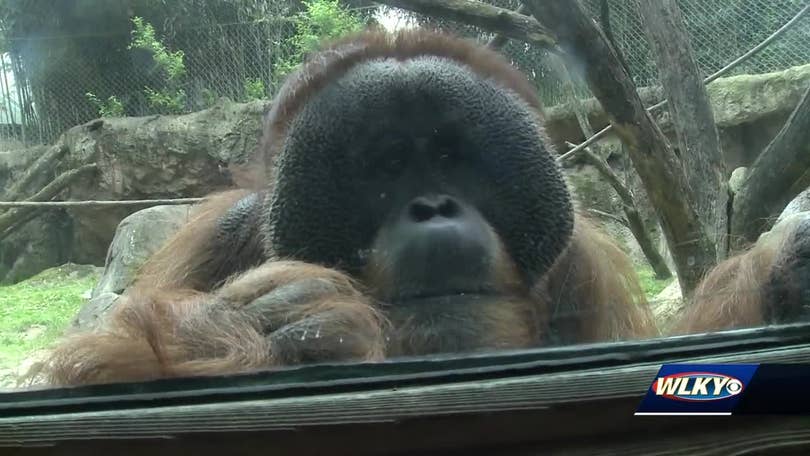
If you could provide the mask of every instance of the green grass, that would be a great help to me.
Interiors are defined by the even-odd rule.
[[[33,352],[47,347],[59,337],[68,326],[84,302],[83,295],[93,288],[99,277],[98,272],[95,268],[70,264],[47,270],[34,277],[14,285],[0,287],[0,368],[14,367]]]
[[[655,277],[655,274],[651,267],[645,265],[641,267],[637,267],[636,271],[639,277],[640,283],[647,297],[652,298],[657,295],[673,282],[672,278],[664,280],[660,280]]]

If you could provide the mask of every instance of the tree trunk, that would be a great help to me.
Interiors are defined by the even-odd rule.
[[[732,248],[740,249],[755,241],[759,235],[770,227],[770,218],[777,216],[789,201],[810,185],[810,87],[808,87],[797,106],[777,135],[755,161],[749,169],[746,177],[734,198],[731,225]]]
[[[97,164],[87,164],[75,169],[70,170],[63,173],[34,195],[25,200],[29,202],[46,201],[54,197],[67,187],[70,183],[82,175],[89,172],[94,172],[98,170]],[[9,210],[0,216],[0,240],[6,237],[13,232],[15,228],[18,228],[31,219],[35,213],[39,212],[40,208],[27,206]]]
[[[668,108],[671,114],[673,126],[676,133],[680,158],[694,205],[704,234],[716,247],[713,252],[705,252],[706,256],[715,255],[718,260],[724,258],[727,252],[728,196],[727,174],[723,160],[718,132],[707,92],[694,59],[691,44],[683,23],[681,12],[675,0],[650,0],[640,2],[639,7],[656,59],[665,95],[669,102]],[[703,262],[702,267],[707,268],[710,264]]]
[[[502,33],[497,33],[487,44],[487,46],[493,49],[499,49],[503,47],[509,41],[509,37]],[[524,14],[525,10],[525,5],[521,4],[515,11],[515,13],[520,14]]]
[[[53,171],[57,166],[62,158],[68,150],[64,145],[56,145],[48,148],[46,152],[35,160],[21,177],[10,186],[3,196],[6,201],[15,201],[22,197],[23,194],[28,187],[35,179]]]
[[[702,277],[702,272],[716,263],[714,244],[703,229],[678,158],[672,151],[666,138],[645,109],[629,75],[606,37],[577,1],[565,0],[527,0],[525,4],[534,16],[555,33],[560,47],[584,64],[586,79],[592,92],[604,107],[617,134],[626,145],[634,166],[660,219],[663,231],[671,250],[684,297],[689,297]]]
[[[669,279],[672,275],[663,258],[656,247],[646,228],[640,215],[634,198],[631,192],[615,173],[606,161],[601,158],[599,144],[594,144],[595,153],[588,148],[581,149],[578,155],[582,156],[599,171],[601,176],[608,181],[622,201],[622,208],[626,218],[626,225],[631,231],[656,275],[658,279]],[[551,56],[552,66],[562,83],[565,94],[576,116],[582,132],[586,139],[593,136],[594,132],[587,115],[580,101],[575,92],[573,79],[563,60],[557,56]]]

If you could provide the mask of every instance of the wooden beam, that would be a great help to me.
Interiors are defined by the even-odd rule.
[[[761,417],[735,417],[734,426],[729,426],[729,417],[695,419],[691,417],[659,419],[632,415],[663,361],[644,362],[608,367],[522,375],[510,375],[478,381],[445,381],[409,387],[392,385],[344,393],[330,393],[255,400],[220,400],[191,405],[168,406],[158,400],[138,408],[44,414],[0,418],[0,447],[14,448],[17,454],[38,454],[43,448],[63,454],[87,454],[92,451],[150,455],[186,453],[213,454],[255,454],[256,450],[281,454],[380,454],[445,450],[469,451],[486,447],[495,452],[530,449],[571,453],[594,451],[597,440],[600,450],[614,450],[624,454],[677,454],[682,448],[649,441],[654,434],[677,441],[689,440],[695,454],[710,454],[740,441],[755,449],[760,444],[779,444],[798,438],[810,440],[806,420],[766,420]],[[778,344],[769,349],[750,349],[735,353],[669,358],[666,362],[723,363],[810,362],[810,342],[789,346]],[[699,336],[715,345],[735,334],[747,341],[757,340],[749,334],[758,334],[774,343],[773,328],[730,332],[725,335]],[[807,326],[788,325],[797,336],[807,337]],[[667,342],[649,341],[653,345]]]

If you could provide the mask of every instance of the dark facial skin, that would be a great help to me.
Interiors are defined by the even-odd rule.
[[[456,296],[468,294],[486,294],[494,292],[492,279],[497,252],[496,237],[478,211],[459,197],[443,194],[428,193],[412,199],[402,207],[396,208],[387,219],[373,245],[371,255],[376,260],[374,267],[383,269],[390,285],[379,298],[391,302],[398,302],[442,296]]]
[[[372,121],[369,129],[387,133],[369,140],[361,138],[357,146],[358,188],[361,199],[358,203],[369,216],[369,223],[379,228],[371,243],[369,270],[376,271],[374,283],[383,284],[377,291],[378,298],[387,302],[398,302],[442,296],[459,296],[494,293],[495,289],[492,278],[499,247],[497,236],[477,207],[486,200],[481,190],[492,184],[479,171],[478,155],[474,145],[467,142],[457,125],[453,124],[445,112],[404,100],[397,106],[401,115],[396,126],[377,125]]]
[[[370,117],[365,121],[369,135],[360,134],[350,147],[358,199],[358,212],[368,214],[368,224],[377,228],[367,253],[366,283],[376,284],[371,291],[385,309],[394,329],[389,353],[430,353],[437,350],[464,351],[480,346],[510,345],[512,341],[486,340],[481,335],[495,332],[488,327],[509,318],[517,336],[524,337],[534,319],[525,305],[527,285],[519,280],[495,230],[479,208],[487,208],[496,202],[491,198],[495,183],[486,172],[485,152],[470,136],[464,124],[464,112],[452,106],[443,106],[417,93],[407,97],[394,95],[396,116]]]
[[[337,268],[356,275],[369,268],[372,247],[387,253],[404,249],[402,245],[379,245],[379,239],[392,230],[411,236],[428,228],[433,234],[442,232],[439,221],[453,220],[465,240],[454,241],[472,251],[454,254],[452,244],[443,244],[448,254],[447,264],[466,263],[476,249],[482,249],[479,261],[489,262],[499,243],[488,240],[487,230],[495,234],[526,284],[534,281],[550,267],[566,246],[573,227],[573,210],[567,188],[551,154],[546,150],[535,113],[513,93],[451,61],[428,57],[406,62],[382,60],[361,64],[317,92],[290,124],[274,171],[278,179],[269,201],[265,231],[269,252],[279,258],[291,258]],[[445,199],[455,212],[415,222],[410,208],[419,200],[421,206],[442,205]],[[418,273],[399,270],[396,274],[403,279]],[[391,264],[390,258],[379,258],[379,265]],[[492,229],[474,227],[483,222]],[[413,261],[423,254],[409,253]],[[396,223],[408,223],[410,228],[398,227]],[[485,278],[480,274],[470,282]],[[414,287],[403,283],[404,290]],[[430,243],[420,248],[430,250]]]
[[[573,212],[566,186],[553,159],[545,148],[535,113],[517,95],[449,60],[429,57],[403,62],[389,59],[364,62],[318,91],[291,123],[278,162],[276,190],[270,199],[266,237],[270,250],[279,258],[292,258],[342,270],[360,279],[395,328],[388,351],[414,354],[427,353],[450,347],[451,351],[524,344],[536,333],[536,300],[529,297],[532,287],[565,248],[572,230]]]

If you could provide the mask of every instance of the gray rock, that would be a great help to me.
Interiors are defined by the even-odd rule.
[[[247,103],[221,102],[211,108],[184,115],[110,118],[99,119],[70,129],[59,140],[69,151],[65,157],[66,167],[76,167],[89,163],[97,164],[98,174],[75,181],[69,188],[69,200],[116,200],[191,197],[201,197],[210,193],[248,184],[239,180],[253,178],[244,170],[236,170],[231,166],[242,164],[256,152],[261,137],[263,113],[269,105],[266,100]],[[119,223],[134,211],[132,207],[75,207],[68,210],[73,222],[73,262],[101,264]],[[262,168],[253,166],[250,170]]]
[[[663,333],[666,334],[682,313],[684,309],[684,303],[679,282],[675,280],[654,298],[650,302],[653,314],[657,324]]]
[[[783,214],[769,231],[762,233],[757,240],[757,244],[760,244],[764,242],[776,242],[781,238],[781,234],[788,228],[794,226],[798,222],[810,219],[810,211],[800,211],[802,212],[787,213],[783,212]]]
[[[777,72],[751,75],[747,74],[718,79],[707,86],[707,91],[718,127],[723,127],[747,123],[776,114],[791,110],[789,106],[795,106],[796,102],[807,88],[807,83],[810,79],[810,65],[801,65]]]
[[[0,243],[0,284],[13,284],[29,278],[45,270],[62,264],[69,261],[68,245],[70,247],[71,224],[64,212],[57,211],[43,213],[37,218],[26,223]]]
[[[798,213],[810,211],[810,188],[808,188],[795,197],[785,208],[777,219],[776,224],[778,224],[787,218],[792,216]]]
[[[594,209],[609,213],[615,213],[622,214],[616,209],[621,207],[619,198],[615,191],[605,179],[601,177],[598,170],[592,166],[588,164],[566,170],[566,178],[572,191],[581,207],[589,209]]]
[[[31,277],[46,269],[60,265],[70,260],[67,246],[71,246],[72,226],[68,216],[64,211],[50,210],[42,213],[35,219],[25,223],[0,242],[0,284],[13,284]],[[7,194],[27,172],[36,160],[47,152],[50,146],[37,146],[25,149],[0,151],[0,200],[8,200],[12,198]],[[28,185],[17,189],[18,193],[16,197],[31,195],[47,184],[53,177],[53,170],[35,176]]]
[[[729,180],[729,189],[734,195],[738,192],[741,187],[743,182],[747,176],[748,167],[737,167],[732,173]]]
[[[103,316],[107,314],[109,310],[113,308],[120,296],[116,293],[104,292],[94,297],[91,297],[82,307],[77,315],[72,322],[74,327],[85,329],[95,327]]]
[[[83,305],[73,322],[74,326],[81,328],[93,327],[115,306],[121,293],[131,284],[137,271],[151,255],[159,249],[189,218],[191,205],[167,205],[147,208],[134,213],[122,220],[117,229],[113,240],[109,248],[102,276],[90,295],[90,299]]]
[[[91,295],[92,300],[106,293],[120,294],[131,284],[135,274],[149,256],[159,249],[180,227],[188,221],[190,210],[190,205],[169,205],[151,207],[132,214],[124,219],[119,225],[109,249],[105,263],[105,270],[98,284]]]

